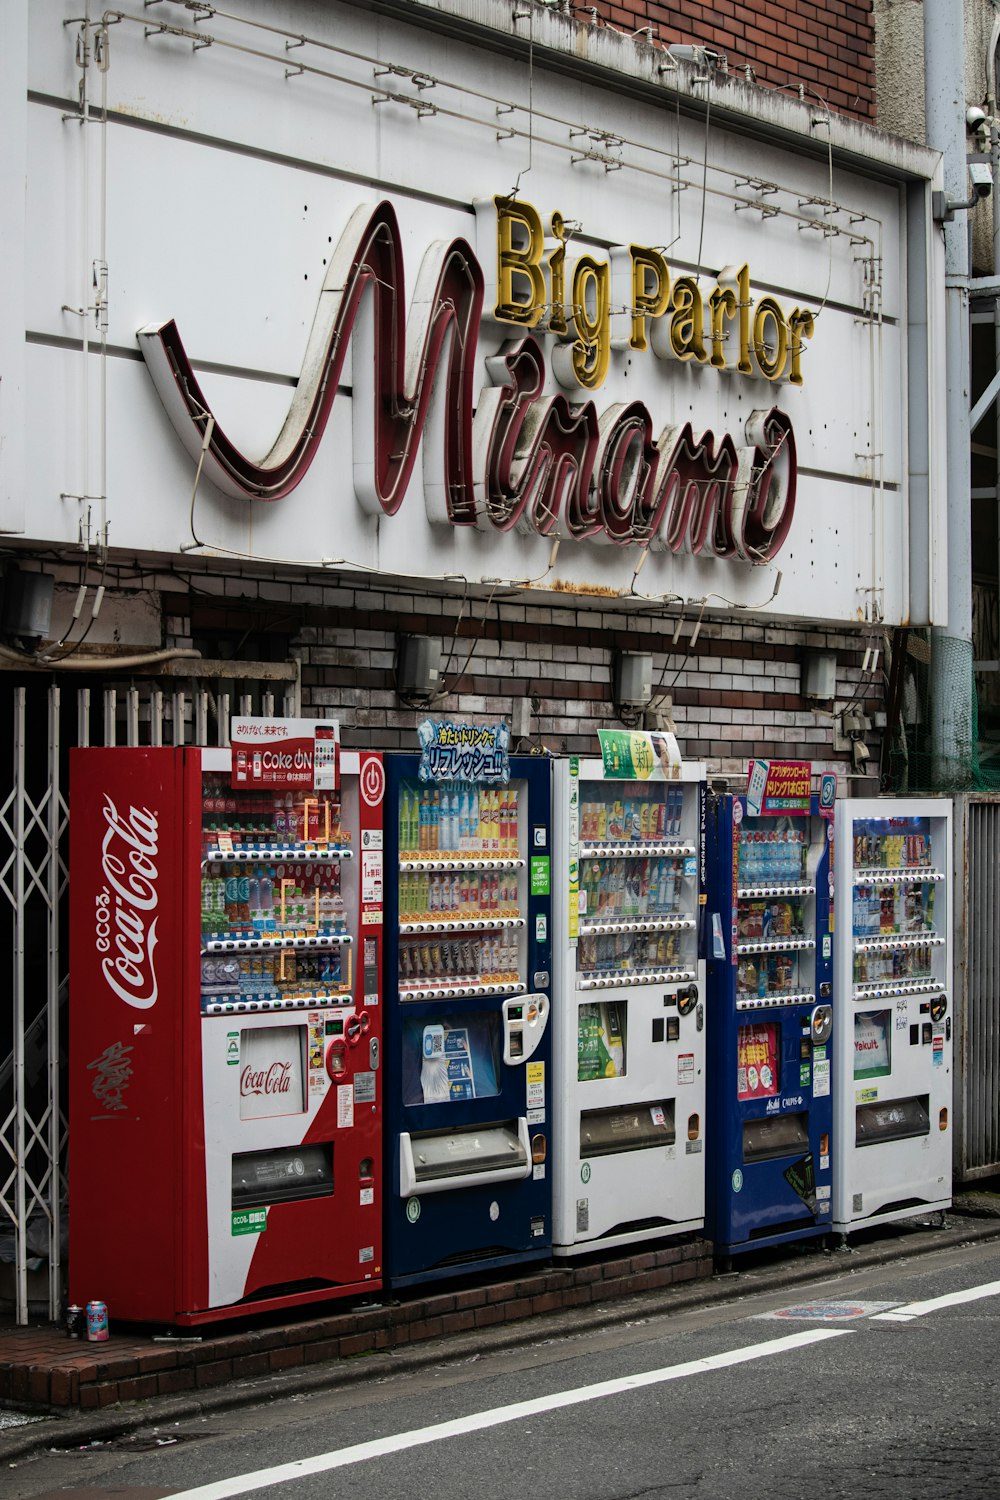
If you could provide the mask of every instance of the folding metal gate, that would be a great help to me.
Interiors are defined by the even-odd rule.
[[[956,1181],[969,1181],[1000,1174],[1000,796],[974,793],[954,798],[955,863],[956,967],[954,991],[955,1059],[955,1151],[953,1164]]]
[[[0,932],[6,931],[11,957],[11,1005],[0,1007],[0,1258],[0,1301],[13,1303],[18,1324],[47,1301],[49,1318],[57,1320],[61,1312],[65,1237],[67,1125],[62,1064],[66,1054],[67,939],[66,913],[68,806],[66,794],[69,747],[93,744],[228,744],[231,695],[216,692],[194,680],[193,691],[180,692],[155,682],[142,686],[63,689],[42,678],[4,690],[12,731],[9,743],[0,745],[0,888]],[[281,714],[295,716],[300,711],[297,665],[225,663],[225,673],[244,687],[232,709],[242,714],[275,712],[274,687],[282,691]]]

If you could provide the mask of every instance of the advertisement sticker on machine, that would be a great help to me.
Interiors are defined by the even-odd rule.
[[[336,789],[339,784],[339,724],[335,721],[319,721],[306,719],[234,717],[229,728],[232,751],[232,786],[243,790],[262,787],[279,788]]]

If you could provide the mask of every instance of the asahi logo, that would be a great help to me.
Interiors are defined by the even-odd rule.
[[[240,1086],[241,1096],[287,1094],[290,1090],[291,1063],[287,1061],[274,1061],[267,1068],[255,1069],[249,1066],[245,1067],[241,1074]]]
[[[154,914],[158,904],[158,817],[147,808],[130,807],[124,820],[111,796],[105,794],[103,813],[107,827],[102,846],[102,868],[106,883],[96,898],[96,949],[105,956],[102,960],[103,975],[112,991],[130,1007],[145,1010],[156,1004],[158,989],[154,960],[157,919]]]

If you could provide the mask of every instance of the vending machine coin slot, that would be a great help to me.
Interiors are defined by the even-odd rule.
[[[678,1017],[667,1017],[666,1037],[667,1041],[678,1041],[680,1038],[680,1021]]]
[[[909,1029],[910,1045],[919,1045],[920,1033],[919,1023],[911,1023]]]
[[[502,1007],[504,1046],[504,1062],[508,1064],[524,1062],[535,1052],[545,1032],[550,1010],[548,998],[542,994],[530,994],[520,998],[507,998]]]
[[[677,1005],[680,1015],[685,1016],[691,1013],[697,1003],[698,997],[698,990],[696,985],[691,985],[677,991]]]
[[[663,1042],[665,1035],[665,1023],[664,1018],[661,1017],[652,1019],[652,1030],[651,1039],[653,1043]]]

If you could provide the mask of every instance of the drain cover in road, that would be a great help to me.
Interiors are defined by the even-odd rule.
[[[832,1300],[815,1300],[760,1314],[754,1316],[758,1319],[806,1320],[815,1321],[845,1321],[862,1318],[902,1305],[897,1302]]]

